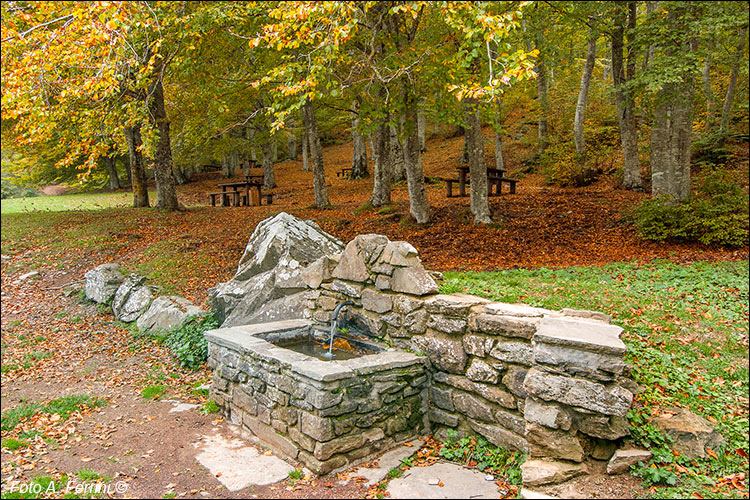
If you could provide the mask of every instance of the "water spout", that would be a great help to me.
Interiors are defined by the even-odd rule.
[[[337,321],[338,314],[343,307],[349,305],[354,305],[354,301],[348,300],[337,305],[334,309],[331,321],[331,328],[328,352],[323,354],[323,356],[330,360],[333,356],[332,350]]]

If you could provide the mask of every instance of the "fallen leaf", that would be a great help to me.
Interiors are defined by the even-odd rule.
[[[708,455],[715,460],[718,460],[718,457],[716,453],[710,448],[706,448],[706,454]]]

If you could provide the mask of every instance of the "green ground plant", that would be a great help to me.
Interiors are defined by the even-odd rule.
[[[168,388],[167,386],[159,384],[154,384],[145,387],[141,392],[142,397],[149,400],[154,400],[160,398],[161,396]]]
[[[674,483],[667,472],[639,472],[648,485],[659,485],[656,496],[679,498],[697,494],[707,497],[717,496],[712,490],[718,478],[737,473],[748,473],[748,417],[747,413],[748,375],[748,262],[696,262],[685,266],[658,259],[649,263],[614,263],[599,267],[574,267],[563,269],[512,270],[487,273],[446,273],[441,293],[466,292],[509,303],[523,303],[555,310],[566,307],[601,311],[612,315],[613,323],[624,327],[622,338],[629,349],[625,359],[632,367],[632,378],[646,390],[637,396],[635,404],[629,415],[633,431],[632,442],[651,448],[656,457],[646,467],[668,470],[676,460],[669,447],[669,440],[650,424],[653,407],[682,406],[710,420],[725,439],[726,445],[716,452],[718,458],[709,458],[680,463],[689,473],[680,473]]]
[[[165,342],[177,359],[179,365],[183,368],[192,369],[196,369],[206,362],[207,356],[207,343],[203,334],[207,331],[218,327],[218,319],[211,313],[205,315],[188,318],[184,323],[170,331],[169,335],[166,338]]]
[[[458,434],[454,429],[449,429],[445,432],[447,438],[440,449],[440,456],[448,460],[466,465],[475,462],[478,470],[500,475],[507,478],[509,484],[521,485],[521,477],[520,466],[524,460],[523,454],[492,445],[483,437],[466,437],[458,438]]]
[[[1,215],[33,212],[52,212],[65,211],[98,210],[109,208],[123,208],[132,206],[133,193],[126,192],[88,193],[72,194],[53,196],[12,198],[3,200],[0,210]],[[155,192],[149,191],[149,197],[155,197]]]
[[[32,403],[24,403],[3,412],[1,417],[2,423],[0,427],[3,431],[11,431],[24,419],[32,416],[37,413],[58,414],[64,420],[69,419],[70,414],[84,407],[94,408],[104,406],[107,404],[105,399],[83,394],[71,395],[53,400],[46,404]]]

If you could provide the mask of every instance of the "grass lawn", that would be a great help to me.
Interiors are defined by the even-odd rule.
[[[612,315],[614,323],[625,328],[622,338],[628,347],[627,361],[633,366],[633,378],[646,389],[638,398],[629,416],[633,425],[633,442],[650,447],[654,455],[654,467],[644,467],[634,472],[645,479],[646,486],[658,485],[653,496],[665,498],[686,498],[696,493],[705,497],[747,497],[747,488],[717,492],[723,478],[736,474],[748,475],[748,262],[698,262],[688,265],[680,265],[665,261],[654,261],[648,264],[614,263],[601,267],[572,267],[564,269],[513,270],[481,273],[445,273],[446,280],[440,289],[443,293],[466,292],[505,302],[523,303],[555,310],[565,307],[602,311]],[[710,420],[724,436],[726,444],[714,458],[693,461],[672,455],[668,442],[649,423],[652,408],[681,405]]]
[[[665,260],[652,260],[646,263],[616,262],[599,267],[589,266],[508,270],[492,272],[446,272],[441,292],[466,292],[501,301],[557,309],[567,307],[600,311],[612,315],[613,323],[624,327],[623,339],[628,347],[627,361],[633,366],[633,378],[645,388],[630,413],[634,443],[647,446],[655,453],[654,466],[636,470],[657,497],[741,497],[747,495],[748,457],[748,261],[699,261],[683,265]],[[9,264],[4,264],[4,279],[21,270],[44,268],[87,270],[103,262],[119,261],[132,270],[148,275],[154,284],[164,286],[162,293],[176,293],[194,298],[186,290],[204,291],[231,276],[249,235],[260,214],[226,209],[193,209],[169,215],[152,209],[106,208],[103,204],[119,195],[104,194],[31,198],[36,210],[64,210],[62,199],[81,199],[80,212],[10,211],[13,200],[3,200],[2,253],[15,256]],[[692,461],[672,455],[669,444],[649,423],[653,408],[682,405],[710,420],[727,441],[714,458]],[[739,489],[728,478],[744,475]],[[120,194],[123,204],[129,203],[130,194]]]
[[[96,193],[70,194],[55,196],[46,196],[5,199],[0,203],[0,215],[40,211],[45,212],[51,212],[81,210],[98,210],[106,208],[127,207],[132,206],[133,196],[132,192],[116,192],[112,193]],[[155,200],[155,191],[149,191],[149,198]]]

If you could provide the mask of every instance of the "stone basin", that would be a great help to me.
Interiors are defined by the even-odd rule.
[[[293,459],[297,459],[319,474],[341,469],[369,458],[402,442],[417,438],[425,428],[423,401],[426,397],[427,378],[425,357],[348,336],[350,341],[365,347],[370,353],[348,359],[324,361],[283,347],[284,343],[298,339],[329,338],[324,326],[307,320],[288,320],[212,330],[205,334],[208,344],[209,364],[214,370],[211,396],[234,423],[250,431],[264,444]]]

